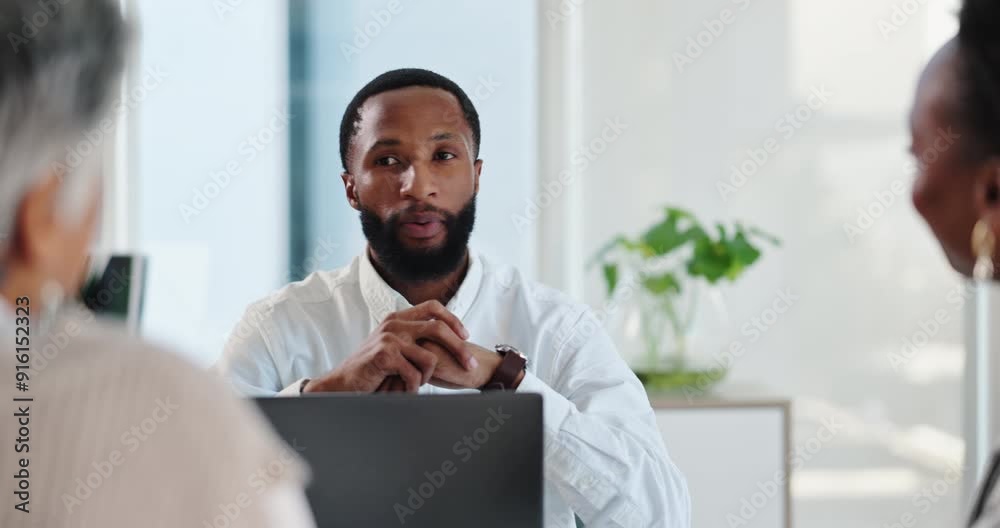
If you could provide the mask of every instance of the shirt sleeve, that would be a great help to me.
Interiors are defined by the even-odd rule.
[[[690,500],[685,478],[669,458],[658,429],[653,411],[641,384],[619,355],[612,341],[592,312],[586,311],[572,326],[561,347],[557,346],[548,384],[535,374],[527,373],[518,388],[518,392],[533,392],[542,394],[545,429],[545,476],[587,526],[688,528],[690,524]]]
[[[301,391],[302,385],[308,378],[302,378],[297,380],[277,393],[277,396],[284,397],[292,397],[301,395]]]
[[[261,319],[260,308],[251,305],[231,333],[220,358],[213,368],[219,374],[224,377],[238,394],[249,397],[262,396],[291,395],[287,392],[293,390],[297,394],[298,386],[296,381],[283,387],[277,365],[273,358],[272,343],[266,338]]]

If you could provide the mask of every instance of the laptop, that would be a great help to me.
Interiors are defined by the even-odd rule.
[[[92,257],[87,280],[79,293],[80,299],[86,307],[98,315],[115,319],[124,324],[130,333],[138,334],[140,329],[145,289],[146,261],[145,257],[134,255],[113,255],[101,257]]]
[[[255,401],[285,441],[294,447],[312,468],[312,479],[307,494],[318,528],[395,527],[422,528],[426,527],[541,528],[543,521],[543,455],[542,398],[538,394],[499,393],[438,395],[389,394],[365,395],[306,395],[294,398],[259,398]]]

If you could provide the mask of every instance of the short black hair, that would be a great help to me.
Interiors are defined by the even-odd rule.
[[[1000,155],[1000,3],[995,0],[965,0],[959,14],[958,53],[959,58],[958,71],[960,92],[958,100],[959,123],[972,135],[970,144],[974,150],[973,155],[978,159]]]
[[[351,142],[356,135],[361,117],[361,108],[368,99],[384,92],[411,87],[429,87],[445,90],[457,98],[465,118],[472,131],[474,154],[478,159],[481,136],[479,116],[472,102],[464,91],[453,81],[437,73],[428,70],[415,68],[407,68],[389,71],[378,76],[363,87],[354,97],[347,107],[341,122],[340,135],[340,153],[344,171],[348,170],[348,153]]]

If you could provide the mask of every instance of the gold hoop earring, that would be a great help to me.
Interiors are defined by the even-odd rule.
[[[973,270],[973,278],[977,280],[991,280],[994,276],[994,258],[996,242],[996,238],[990,227],[989,223],[984,219],[980,219],[975,225],[972,234],[971,245],[973,254],[976,258]]]

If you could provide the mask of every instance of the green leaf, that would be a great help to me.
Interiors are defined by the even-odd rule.
[[[641,241],[653,251],[653,255],[660,256],[665,255],[693,240],[703,232],[701,227],[690,212],[675,208],[665,208],[666,218],[652,227],[641,237]],[[686,220],[690,226],[682,228],[680,223]]]
[[[603,273],[607,289],[607,294],[609,297],[614,293],[618,280],[618,266],[615,264],[603,264]]]
[[[758,242],[762,240],[778,247],[782,241],[758,228],[746,228],[739,222],[727,224],[720,222],[712,224],[713,229],[707,232],[690,211],[668,206],[663,209],[665,215],[663,219],[649,228],[637,239],[629,239],[620,235],[606,243],[592,259],[587,267],[602,264],[604,279],[610,296],[618,285],[620,268],[633,259],[623,260],[608,257],[628,256],[621,254],[629,253],[645,259],[663,256],[681,247],[692,245],[694,250],[686,263],[687,274],[693,277],[701,277],[712,284],[724,278],[734,281],[760,259],[762,254]],[[673,272],[641,277],[642,285],[655,294],[667,294],[680,291],[680,283]]]
[[[668,206],[663,209],[668,217],[683,218],[694,220],[694,217],[692,213],[686,210],[675,207]]]
[[[681,220],[686,220],[691,224],[697,226],[698,222],[695,216],[689,211],[674,207],[666,207],[664,210],[667,220],[675,224],[679,224]]]
[[[653,250],[655,255],[664,255],[684,244],[687,240],[681,232],[677,228],[676,224],[668,219],[657,224],[647,231],[641,238],[642,242]]]
[[[758,260],[762,253],[745,237],[744,233],[740,232],[728,243],[728,249],[731,253],[735,261],[745,266],[749,266]]]
[[[726,275],[732,264],[732,257],[724,244],[712,241],[706,237],[697,243],[692,257],[687,266],[688,274],[704,277],[708,282],[713,284]]]
[[[725,226],[721,223],[716,223],[716,229],[719,234],[719,242],[723,242],[727,239],[727,235]]]
[[[738,231],[732,240],[726,242],[728,251],[732,257],[732,261],[730,267],[726,272],[726,276],[729,280],[734,281],[750,266],[760,258],[761,252],[748,240],[742,227],[738,227]]]
[[[642,279],[642,283],[645,288],[652,293],[658,295],[670,292],[675,293],[679,293],[681,289],[680,283],[673,273],[667,272],[662,274],[653,276],[647,276]]]
[[[622,246],[628,250],[640,254],[644,259],[656,255],[655,250],[643,241],[635,242],[628,240],[622,240]]]

